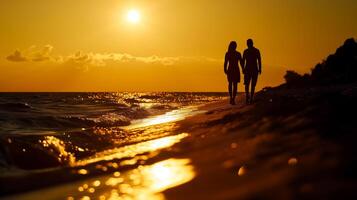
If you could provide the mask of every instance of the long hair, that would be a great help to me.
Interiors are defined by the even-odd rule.
[[[228,52],[232,52],[235,51],[237,47],[237,43],[235,41],[231,41],[228,47]]]

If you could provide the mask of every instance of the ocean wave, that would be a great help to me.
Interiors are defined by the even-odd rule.
[[[22,111],[26,111],[32,109],[32,107],[27,103],[0,103],[0,108],[1,110],[10,111],[15,111],[17,112]]]
[[[123,126],[130,125],[130,123],[131,119],[123,115],[118,114],[114,113],[109,113],[107,114],[106,114],[96,118],[87,118],[87,120],[90,120],[94,122],[96,126],[107,127],[119,126]]]
[[[153,99],[151,100],[156,99],[162,98],[162,94],[161,96],[159,95],[152,95],[146,94],[148,95],[141,95],[140,98],[145,99]]]
[[[40,130],[49,131],[59,131],[71,129],[95,127],[112,127],[129,125],[131,120],[135,120],[145,118],[151,115],[157,115],[184,106],[197,104],[201,102],[205,102],[219,99],[222,94],[198,93],[177,93],[155,92],[141,93],[123,92],[121,93],[9,93],[0,95],[0,130],[3,132],[9,131],[13,133],[24,132],[28,132]]]
[[[155,104],[157,105],[153,105],[151,108],[151,109],[164,110],[170,110],[177,109],[178,107],[173,105],[165,104]]]
[[[76,117],[62,117],[44,116],[40,116],[42,117],[22,118],[10,119],[4,120],[0,120],[0,126],[2,130],[6,130],[6,133],[16,132],[20,132],[22,131],[27,132],[31,130],[37,131],[38,130],[66,130],[70,129],[87,127],[91,127],[97,125],[93,121]]]
[[[130,118],[120,115],[112,113],[112,114],[103,115],[96,118],[74,117],[70,116],[66,117],[44,116],[33,117],[29,118],[19,118],[8,120],[0,119],[0,125],[4,130],[4,128],[15,129],[13,128],[22,129],[51,129],[56,130],[76,128],[83,128],[94,127],[98,126],[101,127],[124,126],[129,125],[131,120]]]

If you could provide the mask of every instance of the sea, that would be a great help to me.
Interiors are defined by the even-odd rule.
[[[104,92],[100,93],[0,93],[0,166],[4,168],[39,169],[61,165],[70,165],[104,150],[115,147],[120,147],[154,139],[173,134],[174,127],[167,128],[167,123],[184,118],[197,112],[198,105],[221,100],[226,97],[226,93],[200,93],[168,92],[148,92],[144,93],[134,92]],[[164,130],[157,127],[166,122]],[[148,130],[147,126],[157,126]],[[56,159],[51,161],[52,157]]]
[[[166,152],[191,134],[180,130],[180,120],[206,111],[199,108],[200,105],[222,100],[227,97],[225,93],[143,92],[102,92],[100,93],[0,93],[0,199],[103,199],[143,199],[165,199],[161,192],[165,190],[190,181],[197,175],[191,160],[187,158],[170,158]]]

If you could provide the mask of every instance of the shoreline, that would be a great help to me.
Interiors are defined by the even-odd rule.
[[[221,101],[207,104],[199,107],[204,112],[176,122],[171,129],[175,134],[188,133],[181,141],[170,146],[147,154],[142,154],[139,159],[129,165],[117,169],[106,166],[106,171],[97,172],[87,168],[91,173],[81,176],[89,181],[92,177],[107,178],[118,170],[124,176],[113,186],[100,186],[92,193],[87,189],[79,192],[77,188],[89,183],[85,181],[80,183],[68,181],[62,185],[57,185],[57,191],[63,191],[59,188],[71,188],[72,193],[67,194],[76,199],[84,196],[95,197],[102,195],[108,198],[113,187],[117,189],[117,194],[133,199],[137,196],[122,188],[123,184],[135,191],[139,191],[143,189],[153,195],[153,199],[187,199],[187,194],[192,199],[289,199],[297,197],[301,199],[322,198],[346,198],[355,197],[353,188],[357,185],[354,181],[344,183],[344,177],[340,172],[350,173],[351,178],[356,174],[347,170],[356,163],[349,159],[356,151],[352,142],[356,136],[347,133],[353,133],[356,129],[353,125],[352,120],[338,114],[342,112],[353,114],[357,107],[353,103],[357,95],[356,85],[349,85],[327,89],[322,88],[300,89],[289,91],[282,89],[271,89],[259,92],[256,96],[256,102],[252,105],[244,105],[244,98],[241,94],[238,99],[239,104],[235,106],[228,105],[227,101]],[[176,179],[172,178],[172,174],[191,174],[175,183],[167,182],[154,190],[150,190],[158,183]],[[141,182],[136,185],[130,181],[130,173],[134,173],[138,178]],[[158,168],[166,172],[161,175],[151,170]],[[30,197],[29,193],[16,196],[24,199]],[[31,194],[35,195],[51,188],[44,188]],[[144,170],[142,174],[135,174],[135,169],[140,171],[140,167]],[[166,174],[169,179],[154,179]],[[349,125],[340,130],[340,123]],[[143,184],[149,180],[151,184]],[[339,134],[342,130],[346,134]],[[147,170],[152,173],[143,173]],[[173,167],[179,165],[179,169]]]

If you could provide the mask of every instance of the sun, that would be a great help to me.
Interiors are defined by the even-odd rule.
[[[138,10],[133,9],[129,11],[128,10],[127,17],[127,21],[131,23],[135,24],[139,22],[141,18],[140,13]]]

